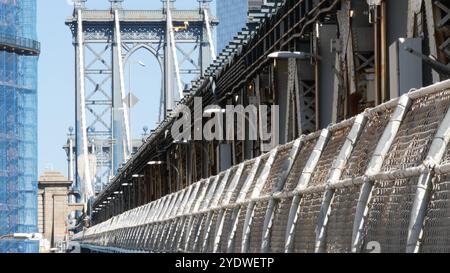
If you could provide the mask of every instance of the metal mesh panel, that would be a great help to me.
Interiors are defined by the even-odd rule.
[[[169,222],[168,227],[168,231],[164,240],[164,245],[162,246],[162,250],[166,252],[172,252],[172,250],[173,236],[177,227],[178,223],[177,219],[173,219],[168,221]]]
[[[326,249],[328,253],[335,253],[350,252],[351,248],[352,234],[356,208],[361,188],[360,186],[348,186],[350,187],[336,189],[334,195],[333,201],[331,205],[331,210],[327,225],[326,242]]]
[[[361,135],[356,144],[343,172],[343,179],[347,178],[358,177],[363,175],[373,155],[373,153],[390,119],[394,109],[391,108],[381,112],[374,113],[369,117],[367,122]]]
[[[263,155],[261,159],[260,164],[258,167],[256,174],[252,182],[251,183],[246,195],[246,200],[248,200],[250,199],[255,188],[256,184],[262,173],[262,172],[264,169],[270,156],[270,154],[265,154],[267,155]]]
[[[416,192],[418,177],[407,179],[402,179],[386,181],[376,181],[373,188],[372,197],[369,204],[369,212],[365,222],[363,238],[363,251],[371,251],[366,249],[367,243],[372,242],[378,242],[381,247],[381,252],[386,253],[398,253],[405,252],[410,213]]]
[[[208,194],[215,191],[215,185],[214,180],[217,178],[215,177],[211,177],[209,180],[209,182],[206,191],[205,196],[201,202],[200,207],[199,205],[200,211],[202,208],[206,208],[209,204],[211,200],[212,199],[207,199]]]
[[[232,222],[231,224],[233,211],[232,209],[227,209],[224,211],[223,218],[223,223],[222,232],[220,236],[219,246],[218,248],[218,252],[225,253],[227,252],[227,247],[228,241],[232,228]]]
[[[216,231],[217,222],[218,216],[218,212],[214,211],[213,213],[212,211],[211,221],[210,219],[209,227],[207,227],[207,233],[209,233],[205,237],[206,245],[205,243],[206,249],[202,250],[207,253],[211,253],[214,249],[214,243]],[[209,228],[209,232],[208,230]]]
[[[243,205],[240,209],[238,217],[235,231],[234,236],[232,240],[233,244],[232,245],[232,252],[235,253],[241,253],[242,251],[242,243],[244,226],[246,215],[247,210],[247,206]]]
[[[201,225],[202,219],[201,215],[196,215],[194,216],[193,217],[192,225],[190,231],[190,232],[187,238],[188,238],[188,242],[186,251],[189,252],[194,248],[194,244],[197,238],[198,232]]]
[[[156,246],[157,238],[159,238],[159,235],[161,231],[161,227],[160,223],[155,223],[153,229],[152,237],[150,238],[150,242],[149,247],[151,251],[155,251],[156,250]]]
[[[166,222],[162,222],[158,224],[159,226],[159,231],[155,237],[154,245],[153,250],[157,252],[160,252],[161,250],[163,240],[164,241],[167,231],[168,224]]]
[[[113,247],[117,247],[120,243],[122,238],[123,229],[120,229],[116,231],[114,235],[110,241]],[[146,241],[144,244],[144,249],[148,250],[147,249],[147,247],[148,237]],[[149,226],[149,229],[151,229],[151,226]]]
[[[189,228],[190,217],[184,217],[179,230],[177,233],[177,237],[175,243],[176,252],[177,251],[183,250],[184,246],[183,244],[185,241],[188,235],[187,233],[189,232],[188,228]]]
[[[178,223],[178,218],[176,218],[171,220],[170,219],[170,224],[169,229],[165,243],[164,248],[165,251],[170,252],[172,249],[174,235],[179,222]]]
[[[291,208],[292,198],[288,198],[286,199],[282,199],[278,204],[274,212],[273,224],[271,230],[269,251],[275,253],[280,253],[284,252],[285,248],[285,241],[286,231],[289,214],[290,206]]]
[[[348,126],[346,127],[335,131],[331,133],[331,136],[323,151],[319,161],[314,171],[308,186],[314,186],[321,185],[325,183],[329,175],[333,162],[336,160],[349,132],[352,126]]]
[[[143,240],[141,244],[141,249],[146,251],[150,250],[148,248],[148,242],[150,239],[150,238],[152,227],[151,225],[147,224],[146,226]],[[116,232],[115,236],[114,237],[114,241],[115,243],[118,239],[118,236],[120,236],[120,232]],[[117,246],[117,244],[112,245],[115,246]]]
[[[284,168],[288,163],[289,158],[288,157],[292,149],[293,145],[293,143],[289,143],[289,144],[283,146],[279,148],[277,155],[273,163],[270,173],[266,182],[262,190],[262,195],[266,195],[272,193],[275,189],[280,178],[280,176],[285,169]]]
[[[196,204],[199,203],[199,204],[196,211],[194,212],[196,212],[202,207],[200,206],[205,199],[207,195],[207,190],[209,186],[208,180],[205,180],[201,182],[201,183],[198,190],[197,195],[193,200],[192,202],[192,206],[189,212],[193,212],[194,209]]]
[[[314,138],[303,143],[297,156],[284,186],[284,192],[290,192],[295,189],[297,185],[303,170],[317,142],[318,138]]]
[[[184,217],[180,217],[176,219],[175,220],[176,224],[172,234],[169,239],[169,248],[173,253],[173,251],[177,251],[177,245],[178,239],[180,235],[181,231],[183,227],[184,221]]]
[[[249,252],[252,253],[257,253],[261,252],[261,247],[263,232],[263,227],[268,205],[268,201],[264,201],[266,202],[259,202],[255,204],[253,216],[252,221],[250,228],[249,243]]]
[[[140,247],[139,243],[140,243],[144,236],[145,228],[146,227],[142,225],[140,226],[139,226],[138,230],[135,236],[134,248],[137,249]]]
[[[419,98],[414,100],[410,109],[406,115],[401,125],[394,141],[383,165],[383,170],[387,171],[395,169],[403,169],[409,167],[416,166],[424,160],[437,130],[448,109],[450,101],[450,91],[446,90],[435,94]]]
[[[158,223],[154,223],[153,225],[153,229],[152,234],[150,238],[149,247],[150,251],[156,251],[156,242],[158,237],[161,230],[160,224]]]
[[[134,229],[133,237],[132,235],[130,246],[131,249],[136,249],[137,247],[138,239],[139,241],[142,230],[141,226],[139,226]]]
[[[237,171],[238,167],[237,166],[233,168],[232,168],[228,177],[228,180],[226,181],[222,181],[219,183],[226,183],[223,193],[220,195],[218,203],[219,205],[223,203],[223,198],[225,197],[227,190],[227,189],[229,186],[229,185],[233,179]]]
[[[161,234],[157,240],[157,242],[156,247],[159,252],[163,251],[165,249],[167,237],[168,233],[169,233],[170,223],[169,221],[166,221],[162,223],[162,230]]]
[[[213,205],[212,204],[213,199],[217,198],[221,198],[217,195],[220,194],[219,189],[221,184],[225,184],[226,187],[227,181],[224,181],[225,173],[221,173],[220,175],[219,173],[219,179],[218,177],[217,183],[214,189],[213,193],[211,197],[213,197],[204,205],[206,206],[202,208],[209,208]],[[223,192],[222,193],[223,195]]]
[[[232,196],[230,200],[230,204],[235,203],[238,196],[242,187],[247,179],[254,164],[254,160],[247,162],[245,165],[240,178],[238,184],[233,192]]]
[[[323,199],[323,195],[322,191],[317,193],[312,193],[304,195],[301,199],[300,206],[299,216],[295,227],[294,242],[294,253],[313,253],[315,249],[315,231],[317,224],[318,217],[320,213],[321,206]]]
[[[151,235],[153,227],[151,224],[147,224],[146,230],[145,239],[142,244],[142,249],[146,251],[149,251],[149,242],[151,238]],[[114,245],[112,245],[117,247],[120,243],[122,231],[124,229],[119,229],[121,230],[116,231],[113,241],[114,241]]]
[[[450,253],[450,174],[439,176],[433,187],[432,195],[428,208],[425,220],[422,243],[420,250],[425,253]]]
[[[131,236],[130,236],[128,248],[130,249],[134,249],[136,247],[137,239],[138,239],[137,237],[139,233],[139,227],[136,226],[131,229]],[[161,231],[164,232],[164,231],[165,230]]]
[[[196,231],[197,234],[192,251],[195,253],[200,253],[201,251],[201,250],[205,236],[207,216],[207,213],[200,215],[201,219],[200,223],[197,233]]]

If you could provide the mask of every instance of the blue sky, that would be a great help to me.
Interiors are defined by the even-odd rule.
[[[64,22],[67,17],[72,14],[73,8],[70,0],[37,0],[38,6],[38,36],[41,43],[42,50],[39,62],[39,80],[38,84],[39,100],[39,109],[38,113],[39,123],[39,173],[50,169],[67,174],[67,158],[62,147],[67,140],[68,127],[74,126],[74,109],[75,105],[74,82],[74,52],[71,34]],[[142,51],[133,55],[132,59],[134,63],[131,90],[141,100],[132,111],[132,127],[133,137],[139,137],[142,131],[143,126],[153,128],[158,119],[160,74],[156,61],[149,53]],[[161,0],[124,0],[124,7],[131,9],[160,9],[162,5]],[[179,0],[175,2],[175,8],[183,9],[196,8],[198,4],[197,0]],[[88,0],[86,5],[90,8],[105,9],[110,5],[109,0]],[[139,61],[145,63],[146,68],[135,64]],[[128,78],[125,83],[128,87]]]

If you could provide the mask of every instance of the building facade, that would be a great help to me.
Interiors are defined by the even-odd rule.
[[[217,28],[217,46],[218,52],[225,48],[228,44],[239,31],[244,27],[248,20],[248,12],[251,10],[260,8],[265,1],[263,0],[217,0],[216,7],[217,11],[216,12],[219,20],[219,24]]]
[[[66,239],[68,224],[67,222],[69,213],[69,191],[72,181],[67,179],[60,172],[46,172],[39,177],[38,192],[38,220],[39,232],[52,248],[56,247],[62,243]]]
[[[15,233],[32,233],[37,232],[37,82],[37,63],[41,45],[37,42],[36,23],[36,0],[1,0],[0,5],[0,239],[0,252],[14,253],[35,252],[39,250],[38,242],[15,239],[4,239]]]

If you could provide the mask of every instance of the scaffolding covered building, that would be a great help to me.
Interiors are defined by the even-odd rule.
[[[6,253],[38,252],[39,246],[37,242],[14,239],[6,239],[17,233],[32,233],[37,232],[37,63],[41,45],[37,42],[36,23],[36,0],[0,0],[0,7],[0,253]]]

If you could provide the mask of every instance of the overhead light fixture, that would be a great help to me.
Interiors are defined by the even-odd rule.
[[[174,139],[173,144],[188,144],[191,142],[188,140],[184,139],[182,140],[175,140]]]
[[[225,113],[226,111],[225,109],[219,108],[209,108],[211,109],[206,109],[204,112],[204,114],[208,114],[209,115],[214,114]]]
[[[309,53],[296,51],[277,51],[279,52],[274,52],[268,55],[268,58],[275,59],[289,59],[291,58],[305,60],[313,57],[314,56]]]
[[[162,165],[166,163],[163,161],[150,161],[146,164],[149,165]]]
[[[349,15],[351,19],[354,15],[354,10],[350,10],[350,14]]]

